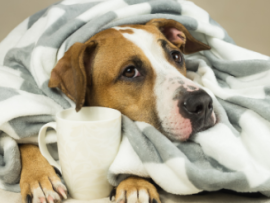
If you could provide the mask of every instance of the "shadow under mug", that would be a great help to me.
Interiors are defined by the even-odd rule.
[[[52,165],[61,171],[71,197],[81,200],[89,200],[107,197],[113,188],[107,181],[107,174],[109,167],[115,158],[119,148],[121,139],[121,113],[117,110],[104,107],[84,107],[77,113],[74,108],[63,110],[56,114],[56,122],[52,122],[45,125],[40,129],[38,140],[41,153],[48,161]],[[56,130],[58,151],[59,155],[60,165],[52,158],[47,148],[45,140],[47,128],[52,128]]]

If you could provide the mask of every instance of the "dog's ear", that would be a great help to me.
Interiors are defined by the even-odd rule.
[[[153,25],[157,27],[164,35],[168,40],[179,48],[185,54],[189,54],[197,52],[203,50],[208,50],[212,48],[209,46],[195,39],[184,26],[180,23],[176,21],[169,19],[153,19],[146,24],[147,25]]]
[[[70,47],[68,51],[64,55],[58,62],[52,71],[48,86],[51,88],[55,88],[57,87],[72,100],[76,103],[76,111],[80,110],[84,104],[86,95],[87,84],[89,83],[87,76],[86,68],[89,68],[91,61],[91,55],[97,45],[95,41],[91,41],[86,44],[80,43],[76,43]]]

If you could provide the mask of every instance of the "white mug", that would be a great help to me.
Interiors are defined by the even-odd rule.
[[[47,159],[49,163],[60,171],[61,171],[70,195],[73,198],[81,200],[89,200],[107,197],[113,188],[107,181],[107,172],[117,153],[120,145],[121,137],[121,114],[118,110],[102,107],[84,107],[77,113],[74,108],[64,110],[56,114],[56,122],[52,122],[45,125],[40,129],[38,140],[41,153]],[[48,151],[45,140],[46,135],[46,131],[48,127],[56,130],[58,151],[59,155],[60,165],[54,160]]]

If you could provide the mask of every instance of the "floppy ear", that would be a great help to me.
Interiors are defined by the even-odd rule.
[[[197,52],[203,50],[208,50],[212,48],[209,46],[195,39],[184,26],[180,23],[176,21],[169,19],[153,19],[146,24],[147,25],[153,25],[157,27],[164,35],[168,40],[179,48],[185,54],[189,54]]]
[[[85,100],[87,85],[88,81],[87,80],[86,68],[90,68],[89,65],[91,62],[91,54],[94,50],[96,46],[96,42],[92,41],[86,44],[80,43],[76,43],[70,47],[68,51],[65,54],[58,62],[52,71],[48,86],[51,88],[55,88],[57,87],[72,100],[76,103],[76,111],[80,110],[84,104]]]

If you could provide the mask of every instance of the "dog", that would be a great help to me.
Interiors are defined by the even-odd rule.
[[[134,121],[143,121],[149,123],[173,141],[185,141],[194,133],[205,130],[215,124],[216,118],[213,108],[213,102],[210,96],[202,89],[194,83],[186,78],[186,68],[183,54],[189,54],[204,50],[210,50],[209,46],[195,39],[182,24],[170,19],[153,19],[144,25],[128,25],[116,27],[101,31],[84,43],[74,43],[58,62],[52,71],[49,83],[49,88],[58,88],[71,99],[75,102],[77,112],[84,106],[101,106],[116,109]],[[31,145],[21,145],[20,149],[22,161],[21,185],[21,194],[24,202],[55,202],[67,197],[67,191],[53,169],[40,153],[38,147]],[[145,202],[160,203],[159,195],[155,186],[147,180],[139,177],[129,177],[123,181],[116,187],[115,198],[116,202]]]

